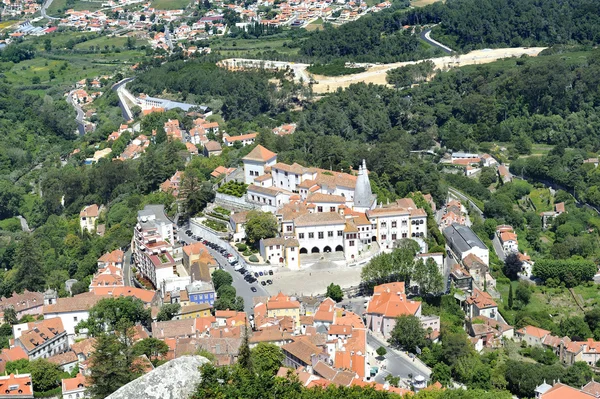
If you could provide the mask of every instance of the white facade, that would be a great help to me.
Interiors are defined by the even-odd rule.
[[[244,178],[246,184],[252,184],[255,178],[261,176],[265,174],[265,167],[270,167],[274,165],[277,160],[276,156],[265,161],[250,159],[243,159],[244,171]]]
[[[295,230],[295,235],[298,240],[300,247],[300,251],[303,253],[316,253],[325,252],[344,251],[344,235],[345,221],[340,221],[342,222],[332,224],[324,225],[297,226]]]
[[[393,248],[393,243],[397,240],[408,238],[413,239],[425,239],[427,236],[427,215],[424,213],[412,216],[409,212],[400,210],[395,212],[385,212],[386,208],[379,208],[385,210],[380,213],[378,208],[368,213],[369,218],[375,227],[373,237],[380,245],[384,249],[389,249]]]
[[[87,320],[89,316],[89,312],[86,310],[77,310],[75,311],[65,312],[47,313],[43,314],[45,319],[49,319],[57,317],[60,317],[64,328],[67,333],[69,345],[72,345],[75,341],[75,327],[82,321]]]
[[[290,193],[282,190],[271,187],[261,187],[254,185],[250,185],[247,190],[246,198],[249,203],[260,205],[262,211],[267,212],[275,213],[278,208],[285,204],[289,203]]]

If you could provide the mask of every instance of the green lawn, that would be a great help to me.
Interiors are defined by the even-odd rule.
[[[541,188],[539,189],[535,189],[530,192],[529,197],[535,206],[537,212],[552,211],[554,205],[554,201],[549,189],[545,188]]]
[[[562,319],[573,316],[583,316],[583,313],[569,292],[567,288],[550,288],[542,286],[534,287],[534,292],[529,303],[523,310],[530,312],[542,312],[551,315],[555,323],[559,324]],[[575,293],[584,307],[585,311],[589,310],[598,305],[600,296],[600,285],[593,284],[590,286],[578,286],[573,289]],[[498,283],[497,288],[501,294],[502,299],[499,304],[503,314],[513,317],[517,310],[509,310],[504,307],[508,302],[509,284]],[[512,282],[513,286],[513,294],[519,282]]]
[[[158,9],[165,10],[185,9],[191,2],[190,0],[153,0],[151,3],[151,7]]]
[[[227,57],[237,57],[245,55],[255,55],[261,52],[274,50],[283,53],[293,55],[298,54],[298,48],[290,48],[282,46],[286,42],[290,43],[291,39],[275,38],[265,39],[244,39],[222,38],[216,38],[211,41],[211,49],[218,52]]]
[[[76,0],[72,5],[67,5],[67,0],[53,0],[51,5],[48,7],[47,14],[53,16],[63,14],[67,10],[72,8],[73,10],[78,11],[87,10],[94,11],[102,8],[101,4],[105,1],[88,1]]]
[[[127,41],[127,37],[115,37],[103,36],[98,38],[79,43],[75,45],[75,49],[84,50],[88,50],[92,46],[98,46],[101,50],[105,48],[105,46],[109,46],[111,49],[113,45],[114,46],[124,48]],[[135,44],[140,45],[139,41]]]
[[[18,86],[27,86],[33,84],[33,77],[39,77],[41,84],[67,87],[82,79],[92,78],[99,75],[109,75],[119,71],[126,72],[129,66],[143,59],[144,52],[135,50],[119,52],[80,54],[52,55],[52,57],[61,59],[51,59],[45,58],[45,54],[30,60],[23,61],[17,64],[7,63],[0,63],[0,67],[9,83]],[[50,81],[50,71],[54,72],[55,78]],[[123,38],[106,38],[120,40]],[[105,38],[97,39],[104,40]]]

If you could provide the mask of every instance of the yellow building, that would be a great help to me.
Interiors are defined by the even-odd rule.
[[[179,319],[189,319],[196,318],[207,317],[211,316],[211,312],[212,306],[206,303],[202,304],[194,304],[186,306],[182,306],[178,315],[176,318]]]
[[[268,317],[280,317],[287,316],[292,317],[297,327],[301,326],[300,325],[300,304],[297,300],[293,300],[289,297],[280,292],[278,295],[269,298],[266,305]]]

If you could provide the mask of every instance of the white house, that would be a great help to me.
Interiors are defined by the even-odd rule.
[[[489,265],[489,249],[469,227],[464,226],[454,223],[442,231],[447,241],[447,244],[460,260],[465,259],[469,254],[473,254],[485,262],[486,265]]]
[[[106,295],[96,295],[91,292],[87,292],[70,297],[62,298],[58,298],[55,304],[44,306],[43,312],[45,320],[59,317],[68,336],[69,344],[75,343],[75,328],[81,321],[89,319],[89,311],[99,300],[110,297]]]
[[[381,206],[366,212],[367,217],[374,227],[372,241],[377,241],[382,249],[392,249],[394,241],[405,238],[410,238],[418,241],[427,238],[427,213],[421,208],[417,208],[412,199],[408,198],[404,198],[388,206]]]
[[[270,151],[261,145],[258,145],[246,156],[242,160],[244,167],[244,180],[246,184],[252,184],[255,178],[265,174],[265,168],[273,166],[277,161],[277,154]]]
[[[85,207],[80,213],[80,227],[83,232],[85,230],[91,233],[96,229],[96,223],[98,219],[99,214],[99,210],[98,205],[94,204]]]
[[[242,135],[236,136],[230,136],[223,133],[223,141],[226,146],[231,147],[237,142],[240,142],[244,146],[255,144],[254,143],[258,133],[250,133]]]
[[[472,296],[471,296],[465,300],[465,312],[470,319],[477,316],[484,316],[496,320],[498,315],[498,308],[496,303],[489,294],[478,289],[474,288]]]

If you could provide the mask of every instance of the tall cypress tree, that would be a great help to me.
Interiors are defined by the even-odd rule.
[[[244,330],[243,340],[239,350],[238,360],[238,364],[244,369],[250,371],[252,370],[251,353],[249,346],[249,338],[248,327],[246,326]]]
[[[508,308],[511,309],[513,308],[513,291],[512,282],[509,287],[508,305]]]

